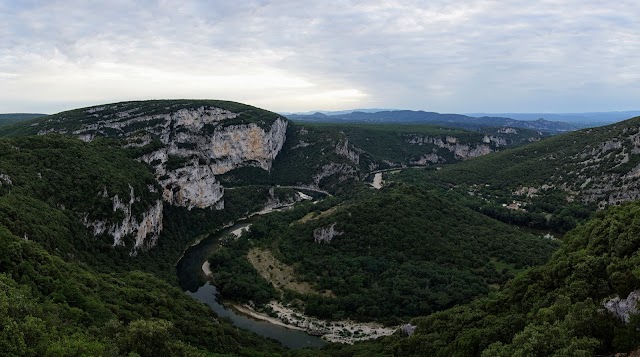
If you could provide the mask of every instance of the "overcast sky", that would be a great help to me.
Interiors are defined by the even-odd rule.
[[[171,98],[204,98],[234,100],[277,111],[331,110],[366,107],[416,109],[444,112],[573,112],[640,109],[640,1],[594,1],[584,0],[442,1],[301,1],[176,1],[28,1],[0,0],[0,112],[39,112],[52,113],[77,107],[127,100]]]

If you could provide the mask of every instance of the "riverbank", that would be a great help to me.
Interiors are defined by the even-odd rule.
[[[328,321],[319,319],[305,315],[276,301],[273,301],[266,305],[279,317],[275,318],[264,313],[259,312],[246,305],[232,304],[234,309],[253,318],[265,321],[291,329],[301,330],[311,334],[321,336],[324,340],[335,343],[353,344],[354,342],[368,340],[390,335],[396,331],[397,327],[392,328],[386,327],[376,323],[360,323],[350,320]]]
[[[270,316],[264,313],[257,311],[250,306],[237,303],[231,303],[228,305],[238,312],[254,319],[268,322],[272,324],[294,330],[304,331],[313,335],[321,335],[323,339],[330,342],[352,344],[357,341],[360,341],[379,338],[379,337],[391,335],[397,328],[390,328],[374,323],[360,323],[348,320],[332,321],[323,320],[308,316],[276,301],[272,301],[266,306],[278,316],[276,317]],[[207,260],[202,266],[202,271],[207,277],[211,277],[212,273],[209,262]]]

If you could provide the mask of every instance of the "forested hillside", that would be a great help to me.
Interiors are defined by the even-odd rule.
[[[587,355],[611,355],[616,352],[630,352],[640,347],[640,316],[622,307],[618,308],[620,316],[602,306],[617,297],[634,301],[630,293],[640,288],[640,272],[637,268],[640,261],[640,203],[631,203],[601,212],[591,221],[567,234],[560,248],[546,265],[521,272],[501,290],[471,303],[413,320],[417,328],[413,336],[405,337],[398,334],[375,343],[365,343],[346,348],[330,347],[328,353],[338,355],[384,354],[446,356],[459,355],[506,356],[523,355],[544,356]]]
[[[282,152],[274,161],[272,169],[268,172],[253,168],[238,168],[222,175],[219,179],[226,185],[233,186],[249,184],[310,185],[334,191],[346,181],[361,178],[370,171],[409,166],[432,166],[448,164],[537,141],[543,136],[539,132],[525,129],[501,128],[488,128],[478,131],[472,131],[427,125],[346,125],[303,123],[294,123],[289,126]]]
[[[527,197],[548,190],[558,189],[564,192],[567,197],[587,203],[594,203],[601,207],[634,200],[640,197],[639,167],[640,163],[640,117],[602,127],[587,129],[545,139],[536,143],[463,163],[454,167],[448,167],[436,173],[435,177],[456,184],[464,184],[469,186],[484,185],[495,191],[512,192],[513,196]]]
[[[246,261],[256,255],[293,267],[294,279],[308,283],[319,293],[306,294],[285,289],[285,300],[302,299],[305,313],[327,319],[355,318],[361,320],[379,320],[393,325],[407,318],[427,314],[469,301],[498,287],[524,268],[544,263],[557,246],[557,242],[527,233],[440,198],[413,186],[399,185],[381,191],[367,190],[334,206],[308,205],[292,211],[272,215],[252,226],[250,232],[239,239],[227,243],[210,259],[215,278],[225,296],[237,300],[263,302],[278,296],[259,275]],[[238,287],[238,281],[253,282],[248,286]]]
[[[145,165],[132,159],[129,152],[112,141],[99,140],[89,143],[57,135],[40,136],[0,140],[0,295],[0,349],[3,355],[126,355],[133,352],[145,356],[170,355],[201,355],[208,352],[251,354],[253,347],[263,351],[282,351],[278,345],[236,329],[224,321],[217,321],[211,311],[187,296],[177,288],[151,274],[133,270],[137,266],[162,275],[162,271],[154,269],[159,263],[144,265],[157,259],[141,251],[138,257],[131,257],[132,235],[126,235],[121,243],[115,244],[110,234],[95,235],[86,224],[91,219],[120,222],[126,212],[124,207],[113,208],[111,194],[126,198],[132,192],[143,192],[130,206],[133,217],[144,211],[146,206],[159,195],[148,188],[156,185],[151,172]],[[179,241],[172,254],[174,261],[188,241]],[[252,207],[242,203],[234,212],[241,214]]]

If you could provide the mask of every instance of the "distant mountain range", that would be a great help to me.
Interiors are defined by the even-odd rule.
[[[452,122],[462,122],[464,128],[471,129],[477,125],[502,125],[498,119],[511,119],[519,121],[536,121],[540,119],[550,122],[562,122],[570,124],[569,126],[559,126],[558,130],[552,130],[558,132],[566,131],[589,127],[601,126],[635,117],[640,116],[640,111],[583,112],[579,113],[490,113],[482,112],[459,114],[443,114],[432,112],[391,109],[384,109],[368,108],[337,111],[315,111],[292,113],[280,113],[293,120],[327,122],[337,123],[342,122],[361,122],[365,121],[403,123],[424,123],[439,124],[446,123],[450,126]],[[541,126],[537,124],[524,125],[517,123],[509,126],[535,128]],[[546,123],[541,129],[548,130]],[[472,120],[468,118],[478,118],[483,120]],[[372,114],[367,116],[362,114]]]
[[[560,121],[579,124],[589,124],[589,126],[597,126],[604,125],[640,116],[640,111],[614,111],[612,112],[595,112],[573,113],[467,113],[465,114],[473,117],[490,116],[506,117],[521,120],[534,120],[542,118],[542,119],[554,121]]]
[[[558,133],[576,130],[584,126],[575,124],[542,119],[534,120],[517,120],[505,117],[475,117],[459,114],[444,114],[433,112],[402,110],[394,110],[390,111],[366,112],[357,111],[344,114],[333,114],[329,115],[317,112],[311,115],[292,114],[287,116],[290,120],[306,122],[341,123],[375,123],[380,124],[384,123],[405,124],[428,124],[462,128],[470,130],[476,130],[486,127],[510,127],[531,129],[549,133]]]
[[[7,114],[0,114],[0,126],[14,123],[18,122],[32,119],[44,116],[47,114],[31,113],[9,113]]]

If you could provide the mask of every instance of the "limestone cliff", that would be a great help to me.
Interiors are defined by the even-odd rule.
[[[638,302],[640,299],[640,291],[632,291],[626,299],[621,299],[619,296],[604,302],[603,305],[605,308],[607,310],[615,316],[626,323],[630,321],[632,315],[638,314],[640,312],[638,309]]]
[[[210,101],[151,101],[118,103],[61,113],[47,118],[35,126],[40,135],[52,132],[72,134],[85,141],[91,141],[98,137],[114,137],[123,140],[125,146],[139,153],[138,159],[151,166],[160,185],[163,200],[169,204],[188,208],[209,208],[222,209],[224,205],[224,189],[216,176],[240,167],[253,166],[270,171],[274,159],[281,150],[285,140],[288,122],[276,114],[237,103]],[[130,198],[113,197],[114,212],[125,211],[125,219],[119,224],[109,224],[105,221],[85,222],[96,234],[106,233],[114,236],[114,245],[119,245],[125,235],[132,234],[136,237],[135,248],[153,246],[161,230],[162,206],[161,202],[149,207],[148,215],[138,222],[132,218],[126,208],[128,201],[135,199],[132,193]],[[150,222],[157,223],[156,227],[148,227]]]
[[[128,199],[123,200],[117,195],[111,196],[112,208],[115,217],[122,217],[122,219],[114,222],[107,220],[89,220],[88,215],[84,217],[83,222],[86,226],[90,228],[95,235],[108,234],[114,238],[113,245],[125,245],[124,238],[129,235],[133,235],[135,240],[130,254],[135,255],[138,249],[154,246],[162,229],[163,205],[162,201],[158,200],[146,211],[138,218],[133,213],[133,205],[140,200],[135,194],[133,187],[129,186],[130,192]],[[103,193],[103,197],[110,197],[106,189]]]
[[[410,144],[419,145],[430,144],[440,148],[445,149],[453,153],[456,158],[461,159],[465,159],[485,155],[494,151],[495,151],[495,146],[499,146],[497,137],[484,136],[483,143],[470,144],[460,142],[457,137],[449,136],[443,137],[419,136],[415,135],[410,137],[407,141]],[[439,160],[434,160],[433,157],[425,157],[424,162],[436,162]],[[504,143],[506,146],[506,141]]]

